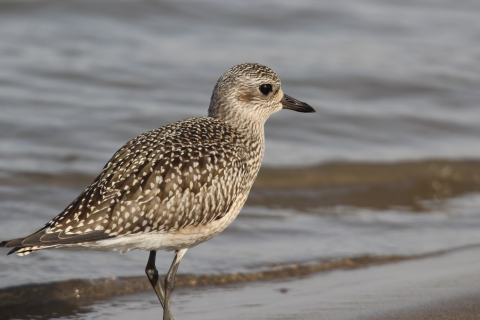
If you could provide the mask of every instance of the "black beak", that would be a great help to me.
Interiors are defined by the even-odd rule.
[[[283,106],[283,109],[288,109],[293,110],[299,112],[307,113],[316,112],[311,106],[306,103],[302,102],[291,97],[285,94],[284,95],[281,101],[281,102]]]

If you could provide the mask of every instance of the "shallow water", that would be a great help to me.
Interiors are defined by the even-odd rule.
[[[225,273],[261,269],[269,264],[374,254],[416,254],[480,243],[478,228],[480,224],[479,162],[459,161],[449,163],[421,160],[427,158],[478,159],[480,130],[480,70],[478,41],[480,37],[480,6],[477,1],[404,2],[364,0],[358,1],[259,1],[254,4],[236,0],[220,6],[218,1],[79,1],[0,2],[0,234],[2,241],[35,231],[72,201],[123,143],[140,133],[180,119],[205,114],[213,86],[220,75],[235,64],[252,60],[270,66],[281,76],[284,92],[317,108],[317,114],[301,114],[284,111],[273,116],[266,124],[267,145],[263,171],[241,216],[220,236],[188,252],[179,270],[186,273]],[[42,251],[25,258],[0,257],[0,287],[68,279],[143,274],[147,253],[135,252],[125,255],[60,251]],[[357,162],[381,168],[377,163],[409,160],[386,168],[375,173]],[[172,257],[171,253],[160,253],[158,267],[166,272]],[[336,163],[340,161],[352,164],[339,169],[315,164]],[[418,170],[430,170],[435,176],[419,176]],[[288,182],[277,181],[284,174]]]
[[[296,319],[315,320],[320,319],[331,320],[418,319],[478,319],[478,300],[473,300],[480,292],[477,285],[480,278],[478,271],[480,263],[478,250],[468,250],[434,258],[346,271],[341,269],[330,273],[292,280],[288,279],[266,283],[256,283],[245,286],[241,285],[188,290],[178,290],[175,298],[174,310],[176,317],[183,319],[261,319],[277,320]],[[161,309],[153,295],[146,293],[117,298],[112,301],[100,301],[88,308],[79,309],[84,319],[128,319],[139,317],[146,319],[155,319],[159,317]],[[462,302],[461,308],[453,309],[452,296]],[[53,319],[68,319],[68,316],[56,315]],[[430,310],[423,311],[419,306],[429,306]],[[409,314],[412,309],[417,313]]]

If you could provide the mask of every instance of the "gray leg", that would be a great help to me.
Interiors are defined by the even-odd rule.
[[[174,288],[176,275],[180,261],[188,249],[182,249],[176,251],[175,257],[165,279],[165,294],[164,309],[164,313],[163,320],[173,320],[170,309],[170,305],[171,295]]]
[[[165,295],[161,286],[161,282],[159,281],[159,277],[158,272],[155,266],[156,252],[157,251],[150,251],[150,253],[148,261],[145,270],[147,277],[149,280],[163,308],[164,308]],[[169,314],[170,318],[170,319],[174,320],[175,319],[171,313]]]

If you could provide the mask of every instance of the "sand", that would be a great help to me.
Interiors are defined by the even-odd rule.
[[[351,270],[339,270],[319,273],[301,278],[293,278],[274,281],[250,283],[216,287],[179,289],[174,293],[173,308],[176,319],[330,319],[334,320],[351,319],[365,320],[404,319],[480,319],[480,248],[470,248],[439,256],[380,265]],[[126,296],[93,305],[85,318],[120,319],[158,319],[161,311],[151,292]]]

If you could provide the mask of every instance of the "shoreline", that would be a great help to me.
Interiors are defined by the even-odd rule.
[[[45,304],[66,302],[83,305],[97,299],[106,299],[118,296],[138,293],[152,290],[151,286],[146,277],[142,276],[123,276],[107,278],[89,279],[72,279],[47,283],[29,284],[0,288],[0,314],[4,308],[11,308],[17,305],[24,307],[26,305],[34,306],[38,304]],[[210,287],[243,283],[272,281],[302,277],[321,272],[344,269],[354,269],[367,267],[373,265],[392,263],[406,260],[417,259],[444,254],[443,250],[424,255],[410,256],[370,256],[366,255],[357,257],[320,261],[313,263],[293,263],[277,264],[260,270],[247,273],[213,274],[196,275],[188,274],[178,274],[176,281],[176,288],[203,287]],[[160,279],[164,279],[165,275],[160,275]]]
[[[328,300],[330,297],[323,292],[315,292],[316,287],[352,285],[337,275],[343,274],[355,284],[368,287],[367,278],[375,278],[374,274],[379,270],[388,275],[388,269],[397,269],[402,270],[404,266],[415,265],[422,267],[421,272],[429,272],[423,265],[430,265],[437,260],[448,261],[450,256],[459,257],[464,260],[474,251],[480,258],[480,245],[476,245],[415,256],[380,256],[376,257],[366,256],[305,264],[289,264],[272,266],[268,269],[244,274],[193,275],[183,274],[177,278],[177,289],[185,294],[195,294],[199,291],[230,291],[224,295],[226,300],[232,294],[232,302],[257,296],[270,296],[256,291],[277,291],[286,294],[290,291],[307,290],[314,290],[305,294],[310,298],[319,294]],[[144,276],[84,280],[78,279],[42,284],[34,284],[0,289],[0,314],[9,318],[20,318],[25,315],[25,308],[29,308],[29,316],[58,314],[58,309],[62,309],[65,316],[72,315],[79,309],[120,299],[128,299],[128,297],[143,296],[148,300],[152,298],[150,285]],[[432,312],[440,308],[434,303],[432,307],[427,304],[437,301],[433,300],[424,305],[422,301],[419,310],[401,310],[398,314],[405,314],[404,319],[413,319],[411,313],[422,315],[423,309]],[[370,315],[364,319],[393,319],[391,315],[383,316],[386,309],[378,305],[378,314]],[[293,301],[291,308],[311,303],[298,296]],[[255,291],[245,296],[235,288],[242,288]],[[357,289],[347,290],[342,295],[358,294]],[[289,284],[286,288],[270,289],[283,283]],[[265,304],[266,312],[272,307],[268,298]],[[334,319],[351,319],[337,314]],[[321,304],[317,313],[326,313]],[[451,300],[453,305],[459,305],[462,301]],[[449,295],[441,295],[440,299],[453,298]],[[318,281],[327,281],[327,284],[314,284]],[[303,315],[299,319],[309,319],[308,315]],[[480,298],[476,308],[480,311]],[[207,293],[204,297],[208,303],[209,298]],[[383,290],[384,284],[380,283],[379,288]],[[325,300],[319,297],[320,302],[325,304]],[[399,285],[399,279],[392,284]],[[400,307],[394,303],[391,308]],[[288,288],[291,284],[296,288]],[[375,304],[374,300],[367,303]],[[214,314],[208,316],[214,319]],[[477,260],[480,268],[480,259]],[[190,310],[196,309],[188,306]],[[419,307],[415,302],[414,306]]]
[[[377,265],[351,270],[337,270],[294,279],[211,288],[207,290],[178,290],[177,297],[173,302],[173,312],[177,318],[186,320],[211,319],[234,319],[319,320],[428,320],[433,319],[456,320],[460,319],[471,320],[480,318],[480,271],[480,248],[477,247],[422,259],[401,261],[396,263]],[[137,295],[127,296],[108,303],[101,303],[94,306],[89,316],[123,320],[135,318],[150,319],[157,319],[162,310],[151,296],[146,293]]]

